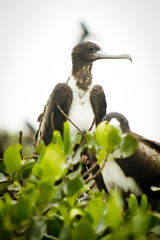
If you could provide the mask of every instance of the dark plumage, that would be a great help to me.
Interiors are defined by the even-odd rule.
[[[58,104],[62,110],[67,114],[71,105],[72,100],[73,96],[71,89],[68,85],[63,83],[60,83],[55,86],[44,109],[44,112],[39,116],[38,120],[40,123],[38,134],[40,130],[41,132],[41,136],[45,144],[48,145],[51,141],[53,133],[53,130],[59,130],[62,134],[63,130],[63,122],[66,121],[65,117],[63,116],[57,107]]]
[[[155,186],[160,187],[160,143],[145,138],[131,131],[129,125],[128,121],[125,116],[117,112],[112,112],[104,116],[103,120],[107,120],[108,122],[112,119],[114,118],[118,120],[122,129],[124,133],[129,133],[137,139],[138,143],[138,147],[134,154],[126,159],[116,159],[116,162],[127,177],[130,177],[135,180],[136,183],[142,191],[142,192],[146,193],[149,197],[155,200],[159,198],[160,198],[160,191],[154,192],[151,190],[151,186]]]

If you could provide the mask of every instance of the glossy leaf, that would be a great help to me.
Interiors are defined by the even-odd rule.
[[[7,181],[7,177],[2,173],[0,173],[0,183],[5,182]]]
[[[83,181],[80,175],[75,178],[70,180],[66,180],[63,186],[63,190],[66,195],[71,196],[73,195],[80,190],[80,189],[83,185]]]
[[[56,145],[57,143],[62,149],[63,147],[63,142],[61,134],[59,131],[55,130],[54,132],[53,130],[53,141]]]
[[[64,171],[66,167],[65,162],[65,158],[64,154],[61,149],[59,145],[57,144],[50,143],[46,148],[40,163],[34,166],[33,171],[34,174],[45,181],[50,181],[54,183],[54,182],[60,178]]]
[[[126,158],[130,156],[134,153],[137,148],[138,144],[137,140],[132,136],[129,134],[128,134],[122,139],[119,150],[120,152],[121,157]]]
[[[121,130],[119,127],[116,127],[109,124],[105,121],[102,121],[97,127],[95,134],[96,134],[96,138],[100,146],[106,151],[107,155],[108,155],[117,147],[121,140],[122,131]]]
[[[146,210],[148,206],[148,202],[147,197],[145,194],[142,194],[141,199],[140,205],[141,209]]]
[[[130,214],[135,215],[138,208],[138,202],[135,195],[134,194],[130,194],[130,196],[128,202],[129,205],[128,210],[130,213]]]
[[[101,198],[95,198],[91,199],[88,205],[87,210],[88,212],[91,216],[93,220],[93,227],[96,227],[99,223],[103,215],[104,204],[103,203]]]
[[[123,201],[122,201],[120,193],[116,192],[118,191],[113,191],[111,196],[109,198],[108,202],[107,211],[105,217],[105,219],[106,225],[115,231],[116,229],[118,232],[118,229],[120,226],[123,219],[122,213],[123,205]]]
[[[69,215],[71,221],[77,216],[84,216],[85,215],[83,211],[78,208],[72,208]]]
[[[73,239],[80,240],[84,239],[89,240],[96,240],[96,236],[91,226],[86,220],[81,220],[83,221],[80,221],[76,228],[73,229],[72,234],[72,239],[75,240]]]
[[[36,216],[32,221],[30,232],[29,237],[30,240],[41,240],[44,235],[46,232],[46,224],[43,218],[41,217]]]
[[[96,156],[97,158],[97,162],[100,163],[106,158],[106,152],[102,149],[100,149]]]
[[[70,148],[70,135],[69,122],[64,122],[63,127],[63,137],[64,147],[64,151],[65,155],[69,154]]]
[[[8,147],[4,153],[4,163],[9,173],[14,173],[20,168],[21,164],[21,158],[20,151],[22,147],[19,147],[22,145],[18,144],[17,145],[11,146]]]

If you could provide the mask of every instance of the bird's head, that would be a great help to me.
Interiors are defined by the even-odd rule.
[[[127,59],[131,61],[133,61],[132,60],[131,56],[127,54],[119,55],[114,55],[108,54],[102,51],[100,47],[97,45],[91,42],[90,42],[86,41],[88,42],[83,42],[74,47],[72,53],[72,60],[74,65],[76,63],[81,65],[90,64],[94,61],[100,59]]]
[[[118,112],[111,112],[109,113],[103,117],[103,121],[107,121],[107,122],[111,123],[112,120],[116,119],[116,120],[120,126],[123,132],[123,133],[127,133],[130,132],[130,129],[128,121],[126,117],[122,114]]]

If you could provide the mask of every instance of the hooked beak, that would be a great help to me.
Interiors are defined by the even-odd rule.
[[[107,54],[104,52],[100,50],[95,53],[94,54],[95,60],[102,59],[126,59],[131,61],[132,63],[132,57],[131,56],[127,54],[119,55],[113,55]]]

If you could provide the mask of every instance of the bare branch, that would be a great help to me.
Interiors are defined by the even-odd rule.
[[[96,162],[86,171],[88,172],[85,172],[82,176],[83,180],[89,173],[91,173],[93,169],[97,166],[98,166],[97,162]]]
[[[77,128],[77,130],[81,133],[84,138],[85,134],[86,133],[83,133],[73,121],[68,117],[60,107],[58,104],[57,106],[60,111],[65,117],[69,122],[71,122],[72,125]]]
[[[89,183],[92,179],[93,180],[100,174],[104,167],[107,160],[107,158],[106,158],[103,163],[103,164],[99,170],[93,175],[86,180],[85,179],[85,184]]]
[[[27,157],[23,157],[24,160],[31,159],[37,159],[39,155],[35,154],[34,155]]]
[[[19,142],[22,146],[22,131],[19,131]],[[20,151],[21,159],[23,159],[22,150],[22,148]]]
[[[95,122],[95,116],[93,120],[93,121],[91,125],[91,126],[88,131],[91,131],[93,126]]]

